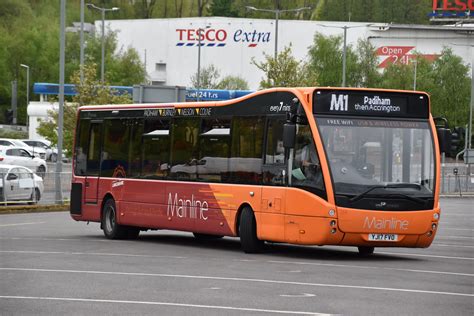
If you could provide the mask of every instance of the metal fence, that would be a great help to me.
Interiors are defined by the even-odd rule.
[[[442,167],[441,174],[440,191],[442,195],[474,196],[474,173],[473,175],[474,168],[469,169],[467,165],[446,164]],[[20,200],[9,200],[7,195],[6,197],[4,193],[3,186],[0,189],[0,205],[9,204],[17,204],[24,203],[45,205],[52,204],[58,204],[56,189],[56,172],[50,171],[45,174],[43,181],[44,188],[38,201],[36,199],[36,195],[32,194],[28,198]],[[61,172],[61,186],[62,202],[68,202],[70,197],[71,183],[71,171]]]

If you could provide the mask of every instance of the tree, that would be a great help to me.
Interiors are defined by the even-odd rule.
[[[106,85],[102,86],[101,82],[97,78],[96,70],[97,65],[93,64],[89,64],[84,67],[84,79],[81,85],[80,76],[80,72],[77,70],[71,78],[71,82],[76,86],[77,95],[74,96],[72,102],[65,103],[64,107],[63,124],[63,147],[67,155],[71,157],[74,136],[74,132],[76,124],[76,116],[78,107],[84,105],[117,104],[127,104],[132,102],[131,96],[127,94],[121,95]],[[58,127],[58,111],[50,111],[48,115],[52,118],[48,120],[43,120],[37,130],[39,134],[47,139],[55,146],[58,141],[57,131]]]
[[[291,54],[291,46],[285,48],[277,54],[276,60],[272,55],[264,54],[265,60],[264,62],[256,62],[253,58],[252,62],[256,67],[264,72],[265,76],[260,83],[260,88],[281,87],[288,87],[305,86],[314,81],[313,77],[307,75],[304,64],[300,61],[296,60]]]
[[[248,90],[249,88],[247,81],[246,82],[243,78],[236,76],[229,75],[221,79],[220,81],[216,87],[217,89],[238,90]]]
[[[198,75],[196,72],[191,78],[191,83],[193,87],[198,88],[198,87],[202,89],[215,89],[218,83],[218,81],[220,74],[218,69],[212,64],[208,66],[200,69],[199,84],[198,83]]]
[[[226,0],[213,0],[211,4],[209,9],[211,17],[212,16],[232,17],[236,17],[238,16],[238,12],[232,5],[232,1]]]
[[[205,67],[200,70],[200,81],[199,88],[204,89],[218,89],[241,90],[248,90],[248,83],[243,79],[237,76],[228,75],[221,80],[219,70],[212,64],[206,67]],[[196,72],[191,78],[191,84],[194,88],[198,88],[197,78],[198,76]]]
[[[431,93],[432,111],[434,116],[443,116],[448,118],[448,122],[454,126],[464,126],[468,121],[469,114],[470,94],[471,86],[473,83],[469,75],[470,69],[468,65],[464,64],[462,58],[454,54],[451,48],[444,47],[439,58],[433,62],[433,70],[431,76],[431,80],[433,80],[433,90],[429,91]]]
[[[329,36],[327,37],[319,33],[315,34],[313,45],[309,48],[309,60],[308,67],[312,74],[316,77],[316,81],[322,86],[340,86],[342,81],[342,73],[343,45],[342,36]],[[360,82],[360,76],[357,56],[353,51],[351,45],[347,45],[346,50],[346,86],[358,86]]]
[[[368,39],[363,40],[359,39],[357,44],[356,53],[358,61],[359,82],[358,82],[357,86],[364,87],[375,87],[380,86],[381,76],[377,68],[379,62],[376,53],[376,48],[372,45]]]

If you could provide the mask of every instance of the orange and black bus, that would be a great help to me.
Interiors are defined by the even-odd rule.
[[[430,111],[429,96],[423,92],[371,89],[327,88],[278,88],[256,92],[234,100],[219,102],[86,106],[79,108],[75,139],[70,213],[74,220],[99,222],[107,239],[136,238],[143,229],[168,229],[192,232],[198,238],[218,238],[224,236],[239,236],[244,252],[259,252],[266,241],[311,245],[334,245],[357,246],[362,254],[371,254],[375,247],[428,247],[433,241],[440,216],[439,197],[440,161],[436,130]]]

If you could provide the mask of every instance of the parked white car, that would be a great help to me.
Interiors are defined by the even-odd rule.
[[[5,164],[0,164],[0,205],[13,201],[18,202],[26,202],[30,204],[35,204],[40,200],[44,190],[44,186],[42,178],[35,174],[29,169],[25,167]]]
[[[26,149],[35,155],[42,159],[46,159],[46,150],[42,147],[32,147],[28,144],[22,141],[23,140],[4,138],[0,138],[0,147],[21,147]]]
[[[47,165],[45,160],[34,156],[30,151],[22,147],[0,147],[0,164],[4,164],[17,165],[29,168],[37,173],[40,177],[44,178],[47,171]]]
[[[45,158],[41,157],[47,161],[56,162],[58,156],[58,152],[57,148],[53,147],[51,147],[51,142],[50,142],[46,140],[34,139],[24,139],[20,141],[22,141],[35,150],[39,150],[44,149],[46,154]]]

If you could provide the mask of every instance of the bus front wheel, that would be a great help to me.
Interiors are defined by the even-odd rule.
[[[374,253],[374,247],[364,246],[359,246],[358,249],[360,255],[365,256],[370,255]]]
[[[263,248],[264,242],[257,238],[257,232],[256,221],[254,213],[250,207],[245,207],[242,211],[240,218],[239,232],[241,243],[242,250],[246,253],[256,253],[261,252]]]
[[[139,234],[139,228],[121,225],[116,222],[117,215],[116,214],[116,208],[115,203],[113,199],[108,199],[105,203],[103,208],[102,221],[102,228],[105,236],[110,239],[136,239]]]

